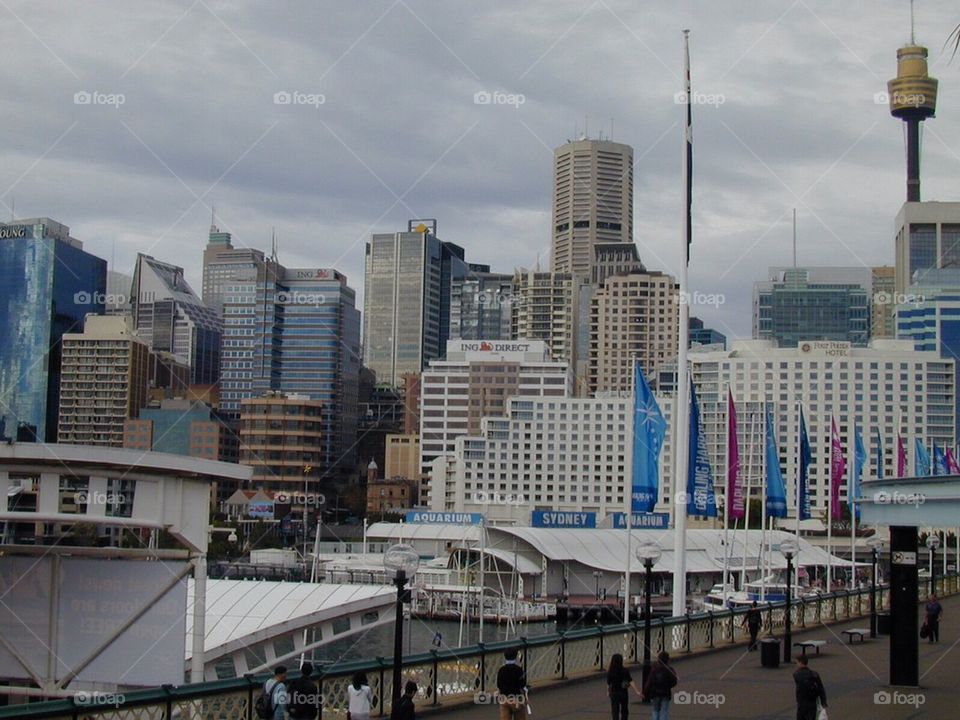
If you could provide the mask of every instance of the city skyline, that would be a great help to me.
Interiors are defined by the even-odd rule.
[[[11,137],[0,172],[0,214],[51,216],[64,219],[89,252],[111,261],[111,269],[129,272],[138,251],[183,264],[190,284],[197,289],[211,205],[237,247],[268,249],[273,226],[284,265],[335,267],[360,287],[364,244],[374,232],[397,232],[410,217],[438,217],[444,239],[464,247],[468,257],[502,273],[549,262],[552,152],[579,131],[629,144],[635,150],[634,240],[647,267],[676,274],[681,196],[679,150],[681,110],[672,97],[679,88],[679,28],[691,27],[697,168],[691,288],[726,302],[691,310],[729,337],[750,337],[749,288],[759,268],[789,263],[790,211],[799,207],[799,264],[892,265],[894,221],[903,191],[902,128],[874,98],[896,72],[895,50],[909,35],[907,4],[894,2],[872,5],[869,18],[856,8],[797,2],[712,10],[687,4],[668,9],[607,3],[465,9],[399,2],[387,7],[359,5],[349,15],[302,8],[297,23],[252,7],[205,4],[162,6],[135,17],[107,5],[61,17],[52,4],[15,3],[8,9],[20,21],[7,24],[9,102],[2,111]],[[957,128],[956,66],[942,47],[953,19],[948,9],[921,2],[917,8],[917,39],[931,48],[930,70],[941,82],[938,117],[924,124],[924,200],[948,200],[958,150],[949,143]],[[108,44],[96,42],[105,27],[123,38]],[[91,41],[102,49],[94,62],[84,49]],[[820,106],[816,128],[808,122],[811,106]],[[436,52],[417,53],[426,41]]]

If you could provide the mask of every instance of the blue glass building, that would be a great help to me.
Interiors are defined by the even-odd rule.
[[[104,310],[107,265],[106,261],[84,251],[81,243],[69,236],[69,228],[48,218],[35,218],[0,225],[0,301],[3,307],[0,322],[0,438],[56,442],[60,379],[60,341],[64,333],[81,332],[85,314],[102,314]]]

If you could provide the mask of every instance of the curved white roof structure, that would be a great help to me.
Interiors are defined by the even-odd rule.
[[[258,672],[312,648],[336,640],[374,625],[391,621],[396,592],[389,586],[213,579],[208,579],[206,587],[206,611],[204,652],[205,678],[211,680],[220,678],[231,675],[225,668],[224,658],[232,657],[235,677],[249,672]],[[188,583],[186,635],[188,639],[185,656],[189,660],[191,653],[194,584],[192,578]],[[303,645],[303,631],[307,628],[316,629],[316,638]],[[259,656],[264,662],[256,664],[251,661],[252,656]],[[285,646],[289,652],[278,651],[278,646]]]

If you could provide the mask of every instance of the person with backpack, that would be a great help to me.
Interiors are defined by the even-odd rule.
[[[808,658],[804,656],[796,657],[797,668],[793,675],[796,687],[797,720],[817,720],[818,714],[818,702],[822,708],[827,708],[827,700],[824,686],[818,673],[808,668]]]
[[[319,715],[320,699],[318,686],[312,680],[313,667],[311,663],[305,661],[301,666],[301,676],[290,683],[287,694],[288,698],[288,715],[294,720],[314,720]]]
[[[353,675],[351,682],[347,689],[349,701],[348,706],[347,720],[369,720],[373,699],[373,693],[367,682],[366,674],[361,671],[359,671]]]
[[[396,707],[391,709],[391,720],[415,720],[415,707],[413,699],[419,689],[415,681],[410,680],[405,683],[404,689],[404,693],[398,701]]]
[[[757,639],[762,623],[762,616],[756,601],[753,601],[752,605],[746,614],[742,622],[742,626],[746,626],[750,634],[750,642],[748,647],[748,651],[753,651],[757,649]]]
[[[657,661],[651,669],[642,692],[642,698],[651,702],[652,706],[652,720],[669,720],[669,712],[672,699],[672,689],[677,685],[679,678],[677,673],[669,664],[669,655],[667,651],[660,651],[657,657]]]
[[[612,655],[606,678],[608,689],[608,695],[611,702],[612,720],[627,720],[628,714],[629,690],[632,686],[639,696],[640,692],[629,673],[625,668],[622,654],[617,653]]]
[[[505,663],[499,668],[496,681],[498,693],[499,713],[500,720],[522,720],[525,716],[527,684],[524,669],[517,664],[518,652],[516,648],[509,648],[504,652]]]
[[[274,670],[274,677],[266,681],[261,694],[254,705],[257,716],[263,720],[284,720],[288,704],[288,698],[286,686],[286,676],[287,670],[285,666],[279,665]]]

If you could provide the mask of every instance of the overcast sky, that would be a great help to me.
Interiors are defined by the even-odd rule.
[[[790,210],[799,208],[799,263],[853,265],[893,263],[893,219],[905,195],[903,128],[875,98],[895,72],[895,52],[909,37],[908,1],[639,2],[399,0],[306,2],[210,0],[52,2],[45,0],[0,0],[4,97],[0,109],[0,214],[51,217],[69,225],[74,236],[120,271],[130,271],[138,250],[184,266],[197,292],[211,205],[237,245],[267,249],[275,226],[281,261],[290,266],[337,267],[362,296],[364,242],[370,233],[403,230],[409,217],[436,217],[440,237],[465,246],[468,259],[507,273],[517,266],[549,265],[551,150],[587,126],[635,149],[635,233],[646,266],[676,274],[680,260],[682,107],[674,103],[682,67],[682,28],[691,28],[693,85],[705,102],[695,108],[695,223],[690,287],[726,301],[692,310],[729,336],[749,336],[751,286],[770,266],[790,263]],[[943,45],[960,12],[949,4],[917,0],[917,37],[931,49],[931,72],[941,80],[937,117],[926,123],[923,139],[923,199],[960,198],[960,57],[952,63]],[[476,104],[478,91],[523,96],[512,104]],[[290,104],[275,103],[276,93],[297,93]]]

